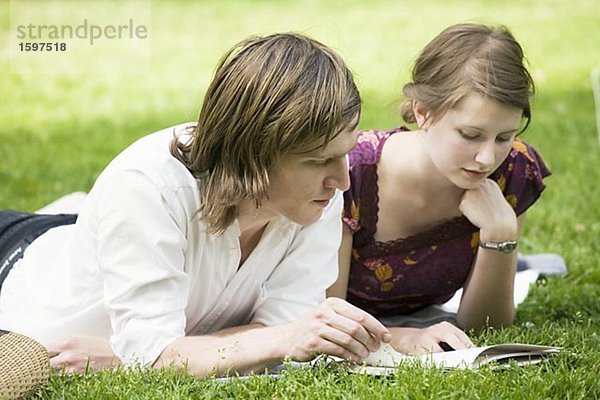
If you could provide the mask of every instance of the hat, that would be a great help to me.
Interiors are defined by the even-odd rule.
[[[14,399],[31,393],[48,380],[50,369],[49,356],[45,347],[36,341],[26,336],[13,332],[0,330],[0,398],[5,399]]]

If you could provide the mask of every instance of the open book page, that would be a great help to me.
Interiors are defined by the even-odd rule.
[[[416,362],[426,365],[442,368],[474,369],[480,366],[494,361],[500,364],[506,364],[513,360],[519,364],[535,364],[548,355],[559,351],[557,347],[522,344],[503,344],[472,348],[461,350],[427,354],[418,356],[410,356],[397,352],[388,344],[382,344],[379,350],[373,353],[365,360],[367,367],[361,367],[358,372],[363,368],[365,373],[378,373],[380,368],[393,368],[404,362]]]

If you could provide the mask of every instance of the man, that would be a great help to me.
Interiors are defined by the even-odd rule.
[[[0,257],[9,272],[0,292],[0,328],[29,335],[47,346],[53,366],[71,371],[105,368],[119,363],[164,366],[184,366],[198,376],[260,370],[281,362],[286,357],[305,362],[321,352],[359,361],[390,338],[388,330],[371,316],[340,299],[325,300],[325,289],[335,281],[341,229],[342,191],[349,187],[346,156],[355,144],[361,100],[351,75],[339,56],[320,43],[298,34],[278,34],[241,42],[225,55],[205,96],[198,123],[172,127],[144,137],[122,152],[99,176],[74,224],[63,216],[55,217],[56,226],[48,230],[47,217],[0,212],[0,248],[8,249]]]

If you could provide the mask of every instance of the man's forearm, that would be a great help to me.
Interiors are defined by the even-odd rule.
[[[168,346],[154,364],[155,368],[173,366],[184,367],[191,373],[197,376],[204,377],[214,375],[219,376],[236,371],[241,374],[260,371],[280,364],[285,356],[285,346],[283,346],[285,326],[265,327],[259,324],[230,328],[204,336],[190,336],[178,339]]]

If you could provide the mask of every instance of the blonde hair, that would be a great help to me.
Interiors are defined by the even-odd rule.
[[[415,123],[415,118],[412,107],[413,101],[419,101],[424,105],[432,122],[439,119],[449,110],[455,106],[470,93],[478,93],[488,98],[522,109],[526,123],[522,130],[526,129],[531,119],[530,99],[534,93],[534,84],[531,76],[524,64],[524,56],[522,48],[505,26],[493,27],[477,24],[458,24],[445,29],[424,48],[415,63],[412,73],[412,81],[403,87],[405,99],[401,107],[402,117],[407,123]]]
[[[338,55],[326,46],[301,34],[284,33],[261,37],[249,38],[234,46],[221,60],[204,99],[197,125],[192,128],[192,140],[184,144],[176,138],[171,144],[171,153],[185,165],[194,176],[202,180],[202,205],[199,210],[210,233],[221,234],[237,217],[237,206],[242,199],[251,199],[258,208],[266,197],[269,184],[268,171],[276,166],[281,156],[312,151],[325,146],[345,129],[354,128],[361,108],[361,100],[351,73]]]

